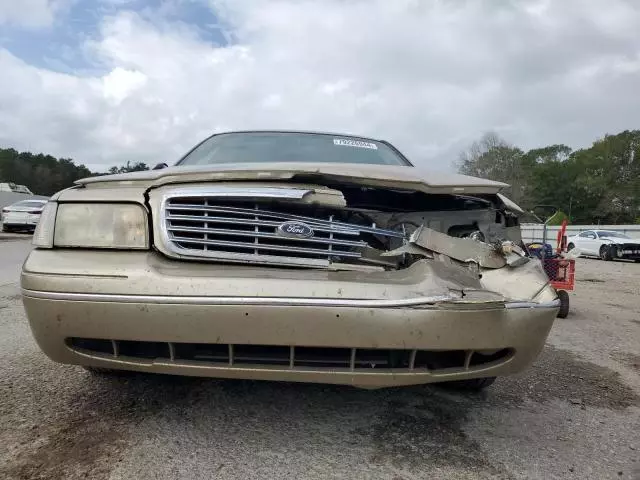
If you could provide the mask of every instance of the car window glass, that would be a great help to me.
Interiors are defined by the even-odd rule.
[[[622,233],[613,231],[599,231],[597,232],[599,237],[616,238],[622,238],[626,239],[631,238],[626,235]]]
[[[31,201],[21,201],[16,203],[12,206],[18,207],[21,207],[38,208],[43,206],[45,202]]]
[[[292,162],[329,163],[350,163],[409,166],[404,158],[385,143],[369,139],[336,135],[286,132],[237,132],[215,135],[206,140],[181,160],[178,165],[203,165],[233,163]]]

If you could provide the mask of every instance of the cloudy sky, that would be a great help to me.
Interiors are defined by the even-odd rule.
[[[70,157],[96,170],[128,161],[173,162],[193,144],[216,130],[256,128],[286,128],[339,131],[378,137],[392,141],[417,164],[447,170],[463,148],[490,129],[525,149],[560,142],[579,149],[605,134],[640,127],[640,2],[633,0],[423,0],[0,0],[0,146]]]

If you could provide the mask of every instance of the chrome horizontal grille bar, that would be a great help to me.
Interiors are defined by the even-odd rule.
[[[198,232],[215,234],[220,235],[227,235],[246,236],[262,238],[270,238],[277,239],[282,238],[275,234],[264,232],[250,232],[239,230],[202,228],[196,227],[176,227],[170,226],[167,228],[169,232]],[[366,242],[361,241],[343,240],[324,238],[317,238],[313,239],[305,238],[301,238],[297,241],[304,242],[311,242],[356,247],[365,247],[367,246]]]
[[[378,228],[373,224],[362,225],[343,221],[345,213],[328,208],[298,202],[290,203],[251,203],[245,198],[230,199],[204,195],[200,197],[182,190],[163,196],[160,214],[162,238],[169,253],[182,258],[204,258],[236,262],[321,267],[327,267],[333,263],[358,263],[380,267],[395,266],[393,259],[371,257],[370,251],[380,251],[380,245],[387,245],[393,240],[397,246],[402,244],[405,235],[401,232]],[[292,224],[303,232],[287,232],[285,227]]]
[[[395,231],[382,229],[374,227],[363,226],[336,221],[325,220],[304,216],[278,212],[272,212],[260,209],[259,212],[261,217],[267,217],[278,218],[286,220],[298,220],[309,224],[320,230],[322,226],[329,228],[334,231],[348,231],[365,232],[399,238],[404,238],[404,233]],[[184,205],[180,204],[178,205],[171,205],[171,210],[192,210],[210,212],[228,212],[251,217],[256,215],[256,210],[243,208],[222,206],[210,206]]]
[[[245,248],[248,244],[245,242],[239,242],[216,240],[191,240],[170,236],[174,241],[186,244],[208,245],[224,247],[230,247]],[[327,255],[327,250],[322,249],[306,248],[290,246],[270,245],[260,245],[259,250],[292,252],[299,253],[305,253],[323,255]],[[340,256],[354,257],[358,258],[362,255],[357,252],[339,251]]]
[[[231,224],[266,226],[277,227],[283,223],[282,221],[261,220],[245,218],[235,218],[212,216],[205,216],[207,222],[211,222]],[[315,231],[339,233],[346,235],[359,235],[360,231],[353,229],[347,230],[345,229],[320,226],[313,225],[309,222],[304,222],[312,225]],[[170,214],[166,216],[166,220],[174,220],[178,221],[183,220],[189,220],[201,222],[203,221],[203,217],[194,215],[180,215]]]

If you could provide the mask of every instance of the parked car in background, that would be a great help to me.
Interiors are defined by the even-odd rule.
[[[5,232],[23,230],[34,231],[40,219],[43,209],[48,200],[34,200],[24,200],[2,208],[0,219],[2,223],[2,231]]]
[[[507,184],[472,177],[420,171],[388,142],[348,135],[301,132],[264,131],[215,134],[198,145],[173,167],[85,179],[52,197],[34,236],[35,247],[22,267],[22,297],[33,333],[41,349],[55,361],[98,369],[120,369],[183,375],[343,384],[366,388],[455,381],[463,387],[478,389],[490,385],[496,377],[524,370],[540,353],[560,306],[557,296],[539,262],[531,260],[522,247],[518,217],[524,211],[499,193]]]
[[[567,249],[572,250],[576,247],[580,252],[580,256],[596,256],[604,260],[623,259],[628,259],[640,261],[640,239],[634,239],[622,233],[608,230],[587,230],[567,239]]]
[[[23,194],[34,195],[29,188],[23,185],[19,185],[9,182],[0,182],[0,192],[25,193]]]

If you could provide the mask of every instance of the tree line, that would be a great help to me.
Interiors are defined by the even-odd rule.
[[[0,148],[0,182],[9,182],[26,186],[37,195],[51,196],[58,191],[71,186],[75,180],[92,176],[109,174],[124,173],[134,171],[148,170],[150,168],[145,163],[137,162],[133,163],[129,162],[122,166],[112,167],[107,172],[93,172],[84,165],[78,165],[70,158],[56,158],[50,155],[42,154],[34,154],[30,152],[19,152],[13,148],[5,149]]]
[[[460,173],[504,182],[511,185],[507,195],[528,211],[538,205],[554,205],[574,224],[617,224],[640,223],[640,130],[627,131],[607,136],[594,142],[590,147],[573,151],[570,147],[560,144],[525,151],[501,138],[496,133],[487,133],[461,154],[457,165]]]

